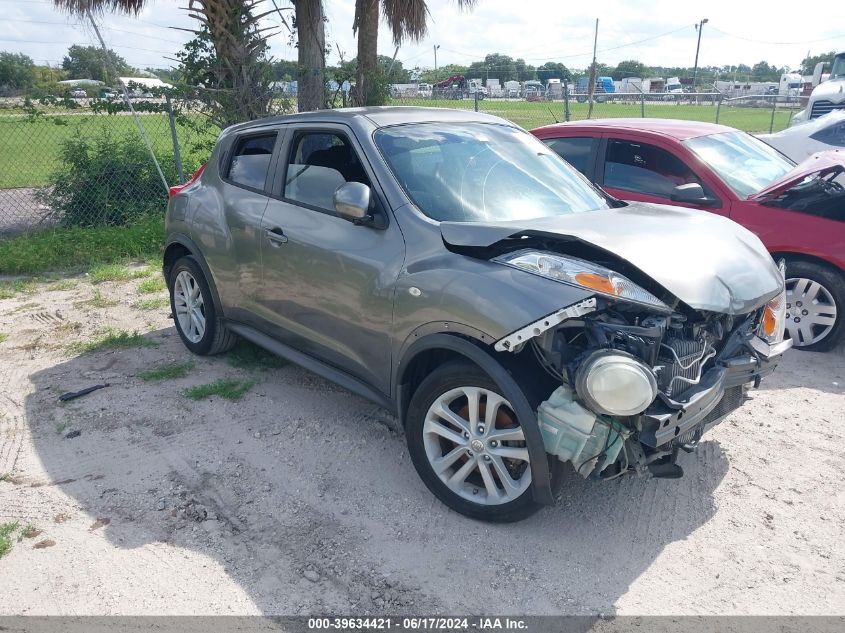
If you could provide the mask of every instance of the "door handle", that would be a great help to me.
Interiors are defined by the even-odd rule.
[[[288,242],[288,238],[285,235],[282,229],[278,227],[275,227],[271,229],[266,229],[265,231],[269,240],[274,247],[277,247]]]

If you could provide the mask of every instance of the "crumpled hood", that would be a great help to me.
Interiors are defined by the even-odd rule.
[[[826,176],[832,173],[842,173],[845,169],[845,152],[838,150],[827,150],[812,155],[797,165],[782,177],[751,196],[747,199],[761,202],[775,198],[784,193],[810,176],[816,175],[822,177]]]
[[[624,207],[533,220],[492,223],[472,223],[442,222],[440,226],[444,242],[455,247],[488,247],[504,239],[524,236],[555,237],[586,242],[620,257],[650,277],[679,299],[694,309],[731,314],[744,314],[761,306],[782,290],[783,278],[768,251],[755,235],[735,222],[709,212],[657,204],[631,203]]]

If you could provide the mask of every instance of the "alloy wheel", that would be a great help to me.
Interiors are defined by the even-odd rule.
[[[802,347],[817,343],[829,335],[837,320],[837,307],[832,295],[827,288],[813,280],[805,278],[788,278],[786,282],[786,329],[795,346]]]
[[[499,505],[515,500],[525,492],[531,482],[529,455],[523,432],[508,401],[493,391],[477,387],[459,387],[444,393],[430,405],[423,426],[423,441],[427,458],[433,471],[452,492],[469,501],[483,505]]]
[[[175,280],[173,290],[175,315],[184,336],[192,343],[199,343],[205,334],[206,326],[205,308],[202,294],[199,284],[192,274],[186,270],[181,270]]]

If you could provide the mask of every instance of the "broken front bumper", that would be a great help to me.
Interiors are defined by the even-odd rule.
[[[739,407],[744,400],[744,386],[750,383],[757,387],[761,379],[774,371],[785,351],[791,347],[793,341],[787,340],[773,346],[756,336],[746,342],[748,352],[722,361],[705,373],[699,383],[682,394],[683,398],[676,400],[663,396],[654,402],[639,418],[640,440],[643,444],[656,448],[675,442],[683,442],[689,439],[696,439],[709,427],[717,423],[729,413]]]

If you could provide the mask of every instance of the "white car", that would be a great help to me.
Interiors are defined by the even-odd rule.
[[[762,134],[757,136],[762,140],[790,158],[796,163],[800,163],[817,152],[834,149],[845,150],[845,110],[839,110],[772,134]]]

